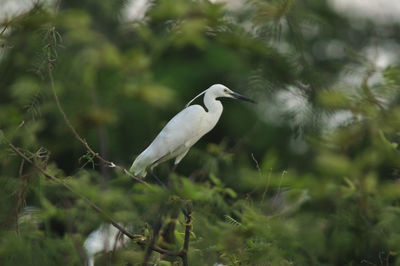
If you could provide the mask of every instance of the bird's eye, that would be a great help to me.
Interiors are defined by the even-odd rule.
[[[226,89],[224,89],[224,92],[227,93],[229,91]]]

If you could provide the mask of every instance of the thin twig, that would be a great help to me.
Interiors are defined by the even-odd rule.
[[[19,169],[19,177],[22,177],[23,171],[25,160],[22,159]]]
[[[261,175],[261,170],[259,166],[259,164],[255,157],[254,156],[253,152],[252,154],[251,152],[251,156],[256,165],[256,169],[257,169],[259,174]]]
[[[260,201],[264,201],[266,194],[268,190],[271,176],[272,172],[272,168],[271,167],[269,174],[267,176],[267,180],[265,188],[262,195],[262,200]],[[260,178],[264,177],[263,176],[263,175],[258,162],[253,153],[251,153],[252,160],[255,162],[256,168],[259,174]]]
[[[264,191],[262,195],[262,200],[263,202],[268,191],[270,180],[272,174],[272,170],[274,169],[270,168],[269,175],[268,173],[266,185]]]
[[[18,188],[17,195],[17,203],[15,209],[16,227],[16,231],[19,237],[20,234],[19,229],[19,221],[18,223],[20,207],[22,204],[26,205],[25,198],[26,180],[27,179],[23,176],[23,172],[25,161],[26,160],[22,159],[21,162],[19,169],[19,178],[22,179],[23,179],[23,184]]]
[[[158,238],[159,233],[161,228],[161,217],[157,217],[157,219],[154,226],[153,227],[153,233],[149,242],[146,249],[144,257],[143,264],[145,266],[149,265],[149,261],[151,257],[151,255],[154,249],[156,241]]]
[[[287,172],[286,170],[283,170],[282,174],[281,174],[279,182],[278,189],[273,199],[272,204],[273,206],[280,192],[281,186],[282,181],[283,177]]]
[[[3,35],[3,34],[6,30],[8,26],[8,24],[6,24],[3,28],[0,33],[0,36]]]
[[[188,208],[187,212],[183,213],[185,214],[185,219],[186,223],[185,228],[185,232],[184,243],[183,248],[180,253],[180,257],[182,258],[183,266],[188,266],[188,255],[190,236],[192,228],[192,213],[191,208]]]
[[[48,73],[50,80],[50,84],[54,98],[55,98],[56,104],[59,111],[62,115],[65,122],[77,140],[82,143],[85,148],[95,157],[108,167],[117,169],[123,173],[129,176],[138,182],[143,184],[148,185],[145,181],[137,177],[132,174],[127,170],[125,168],[105,159],[96,152],[88,145],[87,141],[83,139],[72,125],[69,120],[61,105],[57,94],[55,88],[55,84],[52,70],[54,61],[54,59],[51,59],[49,54],[48,63]]]

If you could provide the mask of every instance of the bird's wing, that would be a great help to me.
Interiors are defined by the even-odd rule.
[[[190,147],[203,135],[209,131],[205,129],[204,119],[207,113],[201,105],[191,105],[180,112],[168,122],[166,126],[161,131],[147,149],[140,154],[136,160],[140,160],[142,166],[146,165],[146,167],[164,158],[168,157],[168,159],[176,156]]]
[[[186,149],[192,146],[200,137],[206,133],[204,126],[204,120],[207,113],[205,112],[204,108],[199,105],[193,105],[184,109],[171,119],[158,135],[150,146],[155,150],[160,152],[156,154],[161,157],[181,149]]]

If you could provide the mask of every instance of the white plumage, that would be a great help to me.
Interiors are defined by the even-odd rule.
[[[110,224],[102,224],[98,229],[90,233],[84,243],[84,247],[86,251],[87,259],[87,266],[94,266],[95,259],[95,255],[102,252],[108,252],[114,250],[112,249],[117,249],[126,243],[130,239],[121,233],[117,228]]]
[[[175,158],[175,166],[179,163],[187,153],[192,146],[204,135],[214,128],[222,113],[223,107],[221,103],[217,98],[222,97],[235,98],[251,102],[255,102],[239,94],[232,91],[225,86],[220,84],[215,84],[192,99],[184,109],[171,119],[154,140],[135,160],[131,166],[130,171],[137,175],[144,177],[146,176],[148,167],[152,168],[165,161],[170,159]],[[187,106],[193,101],[204,93],[204,104],[207,110],[199,105],[193,105]]]

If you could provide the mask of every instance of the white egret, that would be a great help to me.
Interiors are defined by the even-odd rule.
[[[95,262],[95,256],[99,253],[104,252],[108,252],[119,248],[125,244],[130,239],[121,233],[117,228],[110,224],[102,224],[99,228],[89,234],[87,238],[84,243],[84,247],[86,252],[87,257],[87,261],[86,266],[94,266]]]
[[[210,87],[198,95],[189,102],[183,110],[173,117],[161,131],[150,145],[136,158],[131,167],[130,171],[139,176],[145,177],[148,169],[152,170],[157,165],[170,159],[175,158],[174,167],[180,162],[194,144],[204,135],[214,128],[222,113],[223,107],[221,103],[218,99],[222,97],[238,99],[254,103],[254,101],[244,96],[234,92],[225,86],[220,84],[215,84]],[[205,109],[200,105],[190,105],[194,100],[204,94],[204,101]]]

